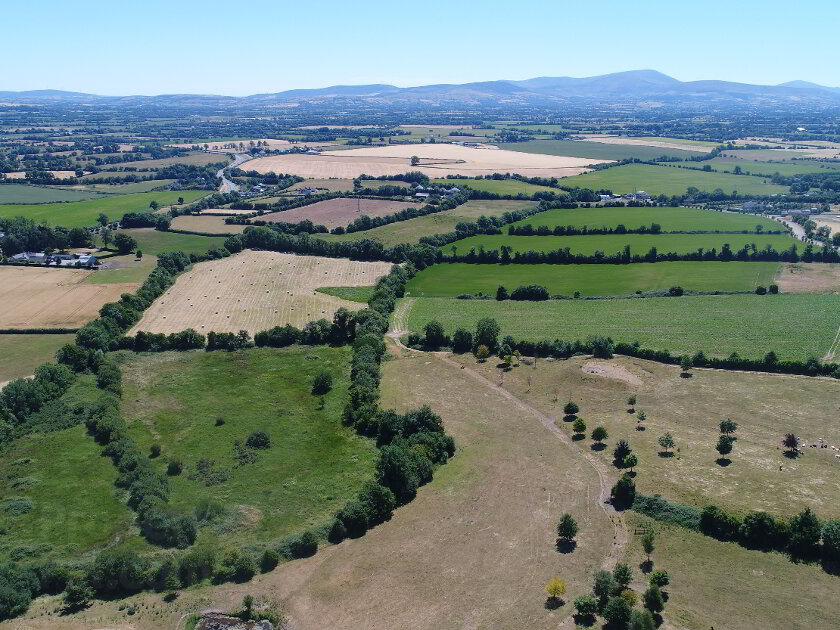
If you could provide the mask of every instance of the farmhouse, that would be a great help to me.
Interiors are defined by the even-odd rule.
[[[98,265],[98,261],[96,257],[88,254],[47,254],[43,252],[23,252],[10,257],[11,261],[19,263],[30,263],[41,264],[65,267],[84,268],[92,268]]]

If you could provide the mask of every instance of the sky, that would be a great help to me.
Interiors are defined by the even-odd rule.
[[[3,46],[10,60],[0,74],[0,90],[57,89],[110,95],[188,93],[243,95],[344,84],[386,83],[401,86],[554,76],[590,76],[627,70],[654,69],[681,80],[717,79],[760,84],[775,84],[796,79],[840,87],[840,66],[834,37],[840,17],[838,0],[800,0],[793,4],[762,0],[611,0],[565,1],[429,0],[417,3],[373,0],[250,0],[243,2],[208,0],[144,0],[140,2],[43,0],[39,2],[4,2],[0,12]]]

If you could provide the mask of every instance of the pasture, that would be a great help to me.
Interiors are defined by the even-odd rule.
[[[608,234],[557,236],[509,236],[505,234],[479,235],[463,239],[440,248],[444,253],[449,254],[455,246],[459,255],[465,255],[473,248],[477,250],[482,246],[487,250],[501,250],[502,245],[511,247],[513,252],[541,251],[547,252],[568,248],[575,254],[593,255],[597,250],[609,255],[619,252],[628,244],[633,254],[645,254],[654,246],[660,254],[674,252],[682,255],[702,249],[708,251],[714,248],[719,252],[724,244],[729,244],[734,253],[746,245],[755,245],[760,250],[769,244],[778,251],[786,250],[795,244],[801,253],[805,244],[788,235],[768,234],[725,234],[703,233],[698,234]]]
[[[65,187],[52,187],[21,184],[2,184],[0,188],[0,204],[33,204],[78,201],[101,198],[102,196],[96,192],[79,190]]]
[[[0,217],[5,218],[23,216],[38,222],[45,221],[52,225],[58,225],[66,227],[82,227],[95,225],[100,212],[105,213],[112,221],[121,219],[126,212],[147,212],[151,201],[156,201],[161,205],[168,205],[176,203],[179,197],[183,197],[187,203],[194,201],[210,193],[210,191],[194,190],[184,190],[182,191],[163,191],[110,196],[99,199],[66,203],[50,203],[30,205],[0,205]]]
[[[703,210],[681,207],[594,207],[596,208],[554,209],[545,211],[512,224],[518,226],[529,224],[535,227],[546,226],[552,229],[558,225],[595,228],[614,228],[620,224],[629,229],[635,229],[641,226],[648,227],[653,223],[659,224],[663,232],[676,231],[735,231],[742,230],[755,231],[759,224],[763,230],[786,230],[784,225],[765,217],[749,214],[724,213],[711,210]]]
[[[665,166],[657,166],[646,164],[628,164],[567,178],[562,184],[597,190],[606,189],[618,194],[625,194],[642,189],[652,195],[683,195],[689,187],[695,187],[702,191],[712,192],[719,188],[729,195],[736,190],[742,194],[767,195],[788,193],[788,187],[766,183],[763,178],[691,170]]]
[[[550,294],[571,296],[579,291],[582,296],[600,296],[627,295],[639,291],[664,290],[674,286],[696,291],[746,291],[771,284],[779,270],[779,262],[694,262],[678,261],[650,264],[644,263],[624,265],[555,265],[547,264],[525,265],[509,265],[453,263],[435,265],[421,271],[407,284],[406,292],[414,297],[454,297],[458,295],[481,293],[494,297],[498,285],[505,286],[509,292],[520,286],[536,284],[546,287]]]
[[[0,329],[63,328],[77,328],[97,317],[99,309],[106,303],[118,300],[123,292],[133,292],[140,283],[92,284],[85,281],[96,271],[74,269],[4,266],[0,268]]]
[[[255,170],[261,173],[289,173],[312,179],[339,178],[354,178],[364,174],[372,176],[390,176],[403,174],[409,171],[420,171],[432,177],[444,177],[448,174],[485,175],[497,172],[513,172],[525,175],[563,177],[585,172],[587,166],[602,161],[597,160],[535,154],[492,148],[477,148],[448,144],[413,144],[351,149],[337,151],[325,151],[318,155],[292,154],[258,158],[248,163],[249,170]],[[412,167],[411,156],[419,157],[419,164]]]
[[[369,238],[380,242],[388,248],[397,244],[417,242],[421,237],[454,231],[457,223],[464,221],[473,221],[482,216],[498,216],[510,211],[532,207],[536,202],[512,200],[472,200],[453,209],[386,225],[364,231],[360,231],[342,235],[334,235],[318,234],[313,236],[331,241],[349,241]]]
[[[191,513],[202,500],[220,505],[223,514],[204,526],[200,536],[237,544],[270,540],[324,525],[357,491],[365,480],[372,478],[376,446],[337,421],[348,398],[350,348],[292,346],[284,349],[253,349],[229,353],[161,353],[141,355],[126,353],[118,356],[122,366],[124,392],[122,411],[131,437],[145,453],[154,443],[162,446],[161,456],[152,460],[163,475],[170,457],[181,459],[185,469],[179,476],[170,476],[171,505]],[[272,448],[254,451],[255,461],[247,463],[236,457],[235,442],[243,443],[256,429],[268,432]],[[313,377],[323,370],[334,376],[333,389],[325,395],[323,407],[311,392]],[[196,469],[199,459],[212,460],[212,471],[224,481],[210,484]]]
[[[422,204],[415,202],[394,201],[385,199],[335,198],[297,208],[262,215],[257,219],[269,222],[285,222],[296,223],[307,219],[318,225],[324,225],[328,228],[343,227],[363,215],[374,217],[386,216],[408,208],[421,208]]]
[[[584,140],[546,140],[542,139],[525,142],[507,143],[499,143],[500,148],[521,152],[595,159],[606,160],[621,160],[635,158],[643,160],[652,160],[665,155],[684,159],[704,153],[706,151],[694,151],[687,148],[667,148],[638,145],[609,144],[600,142]]]
[[[510,179],[501,180],[487,179],[436,179],[431,182],[437,184],[460,187],[467,186],[475,190],[488,192],[501,195],[516,195],[523,194],[529,197],[535,193],[540,192],[563,193],[561,190],[545,186],[541,186]]]
[[[458,326],[473,330],[478,320],[485,317],[497,318],[502,334],[530,340],[554,339],[583,340],[592,335],[610,336],[616,341],[631,343],[638,341],[644,349],[668,350],[675,354],[692,354],[702,350],[709,356],[725,357],[735,352],[746,358],[763,358],[768,351],[775,351],[781,360],[805,360],[811,357],[822,357],[829,351],[840,324],[840,295],[728,295],[606,300],[554,300],[546,302],[498,302],[494,300],[462,300],[439,298],[416,298],[407,323],[410,330],[420,331],[429,320],[439,320],[450,335]]]
[[[86,282],[94,284],[135,283],[141,284],[156,266],[157,262],[156,256],[149,254],[144,254],[140,260],[133,254],[110,256],[102,260],[97,272],[87,277]]]
[[[290,324],[301,326],[310,321],[325,318],[331,321],[336,310],[341,307],[358,310],[361,304],[316,292],[320,286],[354,286],[373,285],[378,277],[387,274],[392,265],[382,262],[365,262],[249,250],[228,258],[200,263],[178,277],[174,286],[167,290],[144,314],[143,318],[129,333],[134,334],[139,330],[158,333],[171,333],[193,328],[202,333],[247,330],[252,334],[279,325]]]
[[[0,389],[6,381],[33,375],[35,368],[41,364],[54,361],[55,353],[60,347],[73,341],[75,335],[67,334],[0,334]]]
[[[705,162],[692,164],[692,166],[701,167],[707,164],[717,171],[733,171],[737,166],[745,173],[768,175],[778,174],[786,176],[790,176],[808,173],[816,173],[840,169],[840,163],[824,162],[813,160],[802,160],[787,162],[772,162],[752,160],[735,159],[726,157],[719,157]]]
[[[71,187],[75,190],[82,190],[110,194],[127,194],[145,192],[149,192],[159,188],[167,188],[178,180],[172,179],[157,179],[129,183],[113,184],[105,184],[89,183]]]
[[[144,255],[150,254],[155,256],[165,252],[182,251],[188,254],[204,254],[210,249],[223,247],[226,236],[213,237],[191,234],[182,234],[174,232],[160,231],[153,228],[132,228],[117,231],[117,233],[124,233],[134,238],[138,244],[137,249],[141,250]]]
[[[225,224],[225,216],[202,215],[182,215],[174,218],[171,223],[171,228],[177,230],[181,230],[205,233],[229,235],[243,232],[246,226],[234,224]]]

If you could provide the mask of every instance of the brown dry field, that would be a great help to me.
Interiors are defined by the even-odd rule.
[[[262,215],[257,219],[269,222],[288,222],[295,223],[307,219],[318,225],[324,225],[329,228],[347,225],[360,216],[379,217],[393,214],[407,208],[420,208],[422,204],[415,202],[404,202],[379,199],[364,199],[336,198],[289,210]]]
[[[377,278],[388,273],[392,264],[381,262],[367,262],[249,250],[225,259],[200,263],[178,277],[175,284],[153,303],[129,334],[142,330],[155,333],[170,333],[192,328],[200,332],[236,332],[244,328],[252,334],[279,325],[291,324],[301,326],[310,321],[325,318],[331,321],[336,310],[341,307],[356,311],[365,305],[316,292],[319,287],[374,285]]]
[[[118,300],[121,293],[132,292],[139,287],[139,283],[93,284],[85,281],[96,271],[24,267],[0,267],[0,328],[16,329],[37,328],[77,328],[98,317],[98,311],[106,303]]]
[[[653,140],[623,136],[615,136],[599,134],[582,134],[583,139],[587,141],[609,144],[637,146],[648,146],[669,149],[684,150],[692,150],[702,152],[706,149],[712,146],[706,147],[702,145],[694,145],[686,143],[670,142],[666,140]]]
[[[828,263],[782,263],[776,281],[782,293],[830,293],[835,294],[840,293],[840,264]]]
[[[245,225],[227,224],[224,222],[225,216],[216,216],[208,215],[206,212],[201,215],[184,215],[176,217],[172,220],[171,227],[174,229],[216,234],[232,234],[244,232]]]
[[[294,191],[312,187],[318,189],[325,189],[330,191],[343,192],[352,192],[353,188],[353,182],[349,179],[310,179],[295,184],[285,190]]]
[[[58,179],[66,179],[75,177],[75,171],[67,171],[64,170],[60,171],[48,171],[51,173]],[[5,173],[5,178],[11,180],[26,179],[26,172],[21,171],[19,172],[9,172]]]
[[[212,208],[208,209],[201,210],[201,215],[222,216],[233,216],[240,215],[251,214],[254,212],[251,210],[241,210],[226,208]]]
[[[534,176],[551,176],[564,177],[586,172],[589,165],[605,162],[598,160],[526,153],[494,148],[473,148],[450,144],[412,144],[380,147],[349,149],[340,151],[325,151],[319,155],[292,154],[260,158],[249,162],[249,168],[262,173],[270,172],[295,174],[308,178],[320,179],[329,178],[354,178],[363,174],[374,176],[390,176],[402,174],[408,171],[420,171],[432,177],[444,177],[449,174],[484,175],[499,172],[511,172]],[[420,166],[411,166],[411,156],[419,156]]]

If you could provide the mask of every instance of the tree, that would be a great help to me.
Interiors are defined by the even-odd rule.
[[[782,445],[786,448],[786,454],[790,457],[795,457],[798,453],[799,443],[799,439],[792,433],[786,433],[782,441]]]
[[[443,326],[438,320],[431,320],[424,326],[425,342],[428,347],[437,348],[446,345],[447,341]]]
[[[571,542],[575,537],[578,531],[578,524],[572,515],[568,513],[562,514],[562,516],[557,526],[557,534],[559,538]]]
[[[183,205],[185,200],[184,201],[184,197],[180,196],[179,195],[177,202],[178,205]]]
[[[127,254],[137,249],[137,243],[134,238],[124,233],[117,233],[114,237],[114,243],[117,249],[120,254]]]
[[[332,389],[333,383],[332,375],[326,371],[321,371],[314,377],[311,391],[313,395],[325,395]]]
[[[796,555],[803,557],[808,557],[816,555],[822,531],[822,525],[818,517],[812,512],[810,508],[807,508],[801,512],[790,520],[790,547],[792,552]]]
[[[100,212],[98,216],[97,221],[103,228],[107,226],[109,222],[107,215],[101,212]]]
[[[65,606],[71,609],[77,609],[86,606],[90,600],[94,596],[94,592],[87,580],[82,575],[73,575],[67,582],[63,599]]]
[[[655,620],[652,614],[649,610],[636,610],[631,611],[629,627],[630,630],[656,630],[656,625]]]
[[[497,289],[496,296],[496,301],[503,301],[509,299],[509,295],[507,289],[503,286],[500,285]]]
[[[731,420],[732,419],[728,419],[720,422],[720,432],[725,435],[731,435],[737,431],[737,423]]]
[[[411,166],[415,166],[419,165],[420,161],[419,157],[415,155],[416,156],[411,156],[410,160]]]
[[[642,423],[646,420],[647,416],[645,412],[641,410],[640,410],[637,415],[637,430],[644,430],[644,427]]]
[[[683,355],[680,360],[680,366],[683,374],[688,374],[693,367],[693,361],[690,355]]]
[[[725,435],[721,435],[715,448],[723,458],[732,452],[734,440],[733,436]]]
[[[254,597],[249,594],[243,597],[243,603],[242,601],[243,610],[242,615],[243,619],[247,620],[251,619],[253,611],[254,601]]]
[[[590,595],[584,595],[574,600],[574,606],[579,616],[589,618],[595,615],[598,609],[598,603],[596,599]]]
[[[554,600],[556,602],[562,603],[561,596],[566,593],[566,583],[562,578],[555,576],[549,582],[545,588],[546,593],[548,593],[550,599]]]
[[[655,534],[651,531],[649,531],[643,535],[641,540],[643,549],[647,557],[648,562],[650,562],[650,557],[653,552],[655,548]]]
[[[452,347],[454,352],[459,353],[463,353],[469,351],[473,346],[473,337],[471,332],[462,328],[458,328],[455,332],[452,339]]]
[[[644,593],[642,599],[644,607],[653,613],[660,613],[664,608],[664,599],[661,591],[659,587],[655,585],[651,585]]]
[[[490,352],[487,346],[482,344],[477,347],[475,355],[478,360],[483,362],[490,356]]]
[[[573,425],[573,429],[576,434],[584,434],[587,427],[585,421],[579,417],[575,419]]]
[[[840,519],[835,519],[825,523],[822,528],[823,555],[827,560],[836,561],[840,561]]]
[[[612,628],[621,629],[626,629],[629,624],[631,616],[631,608],[627,601],[622,597],[616,596],[609,599],[603,611],[604,618],[610,623]]]
[[[669,575],[667,571],[658,569],[651,574],[649,581],[650,585],[654,585],[660,588],[660,589],[666,586],[670,583]]]
[[[659,437],[658,442],[660,446],[664,449],[666,454],[670,454],[670,449],[675,448],[675,441],[670,433],[667,433]]]
[[[591,438],[600,446],[603,441],[608,438],[608,433],[606,429],[602,426],[598,426],[592,431]]]
[[[635,454],[632,454],[625,456],[622,463],[625,468],[629,468],[631,472],[633,472],[633,468],[638,465],[638,459]]]
[[[490,352],[494,351],[498,344],[498,336],[500,332],[500,327],[496,320],[492,318],[482,318],[477,322],[476,331],[473,342],[477,345],[485,345]]]
[[[606,603],[608,597],[616,590],[617,586],[612,573],[604,570],[599,570],[594,574],[593,589],[593,593],[600,601],[602,605]]]
[[[613,451],[613,456],[616,461],[617,465],[622,465],[624,458],[631,454],[632,450],[629,444],[625,439],[620,439]]]
[[[109,245],[112,241],[112,230],[106,227],[103,227],[100,232],[100,236],[104,247],[107,249]]]
[[[138,260],[142,259],[143,255],[143,253],[142,251],[138,249],[135,254],[135,256]]]
[[[630,507],[634,503],[636,492],[635,484],[632,478],[628,474],[623,474],[611,490],[611,503],[617,509],[625,509]]]
[[[568,416],[575,416],[579,411],[579,406],[575,403],[570,401],[564,405],[564,413]]]
[[[628,397],[627,403],[630,408],[634,408],[637,402],[637,397],[636,395],[632,395]]]
[[[149,208],[154,212],[156,212],[159,208],[160,207],[157,201],[156,200],[152,200],[149,205]]]
[[[633,579],[633,575],[632,570],[628,564],[624,563],[618,563],[613,571],[613,577],[617,585],[623,588],[627,588]]]

